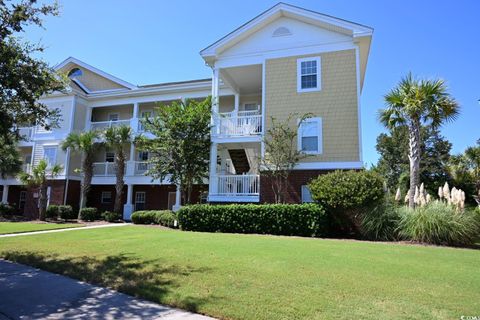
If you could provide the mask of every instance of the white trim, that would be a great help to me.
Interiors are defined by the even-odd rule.
[[[321,91],[321,58],[318,56],[314,57],[310,57],[302,58],[297,59],[297,93],[311,92],[316,91]],[[310,62],[315,60],[316,64],[316,87],[308,88],[302,88],[302,71],[301,64],[304,62]]]
[[[208,198],[208,202],[241,202],[243,203],[258,202],[260,201],[260,197],[259,195],[251,196],[225,196],[213,195],[209,195]]]
[[[363,161],[362,140],[362,134],[361,113],[361,103],[360,101],[361,97],[360,84],[361,86],[360,75],[360,63],[359,50],[358,45],[355,50],[356,58],[356,72],[357,80],[356,78],[357,92],[357,109],[358,127],[359,159],[362,163]]]
[[[294,170],[321,170],[348,169],[363,169],[363,163],[360,161],[355,161],[351,162],[304,162],[300,163],[295,166]]]
[[[313,117],[305,119],[300,124],[300,119],[297,120],[298,125],[297,142],[297,150],[302,152],[306,154],[315,155],[319,155],[323,153],[323,127],[322,118],[318,117]],[[305,123],[316,123],[317,125],[317,141],[318,145],[317,147],[317,151],[308,151],[302,150],[302,140],[301,131],[302,125]]]
[[[138,87],[132,84],[114,76],[94,67],[88,64],[73,57],[70,57],[65,60],[54,67],[55,70],[59,70],[65,66],[69,63],[73,63],[101,76],[118,84],[126,87],[130,89],[134,89]]]

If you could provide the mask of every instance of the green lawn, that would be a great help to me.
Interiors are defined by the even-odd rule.
[[[71,224],[63,223],[59,224],[53,223],[41,223],[19,222],[0,222],[0,234],[22,233],[26,232],[47,230],[60,229],[80,227],[85,226],[81,224]]]
[[[102,284],[133,295],[226,319],[459,319],[461,315],[480,315],[480,251],[476,250],[334,240],[249,235],[215,234],[172,231],[140,226],[129,226],[120,228],[108,228],[0,239],[0,256],[93,283]]]

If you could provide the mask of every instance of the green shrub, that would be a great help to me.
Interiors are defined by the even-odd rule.
[[[378,205],[384,197],[383,180],[378,174],[370,171],[334,171],[334,172],[322,175],[311,181],[309,187],[313,200],[320,204],[327,212],[333,224],[332,229],[335,233],[341,236],[357,236],[361,235],[361,221],[362,213],[369,208]]]
[[[157,224],[162,225],[168,227],[175,227],[175,220],[177,220],[176,214],[169,210],[146,210],[144,211],[137,211],[132,214],[131,219],[134,224]]]
[[[15,209],[14,207],[7,204],[1,203],[0,204],[0,215],[8,216],[9,215],[13,215],[15,213]]]
[[[110,222],[115,222],[121,219],[121,215],[115,212],[107,211],[106,211],[102,213],[102,217],[105,221]]]
[[[325,213],[322,207],[316,204],[272,204],[266,205],[244,204],[233,204],[229,205],[195,205],[183,207],[178,211],[178,216],[180,228],[184,230],[214,232],[241,233],[249,233],[306,236],[325,236],[327,233],[327,222]]]
[[[407,240],[433,244],[454,245],[468,245],[473,243],[478,238],[480,227],[480,215],[472,211],[466,211],[462,213],[458,213],[452,206],[442,202],[435,201],[425,206],[414,209],[403,207],[399,209],[400,218],[399,229],[400,236]]]
[[[77,219],[77,216],[70,205],[59,205],[58,208],[58,215],[61,219],[66,220],[70,220]]]
[[[49,205],[46,210],[46,217],[49,218],[53,219],[57,219],[59,218],[59,214],[58,205]]]
[[[91,221],[100,220],[101,217],[99,213],[98,212],[97,208],[89,207],[84,208],[80,209],[80,219],[86,221]]]
[[[398,227],[400,219],[396,204],[389,197],[385,197],[384,201],[372,207],[365,210],[362,215],[361,226],[361,233],[364,238],[371,240],[389,241],[398,239]]]

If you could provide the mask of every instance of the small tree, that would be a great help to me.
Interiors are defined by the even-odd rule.
[[[296,147],[298,129],[305,119],[311,117],[310,113],[303,115],[298,123],[295,127],[290,124],[296,119],[296,114],[290,114],[285,121],[279,121],[275,118],[271,116],[271,126],[267,131],[264,140],[265,152],[265,156],[260,158],[260,164],[264,170],[262,173],[269,178],[276,203],[281,203],[285,201],[284,195],[288,184],[288,178],[291,172],[301,159],[308,156]]]
[[[124,184],[124,178],[126,162],[126,155],[125,144],[131,144],[133,140],[133,134],[131,128],[126,126],[114,126],[107,129],[104,133],[105,143],[107,147],[114,150],[115,154],[114,164],[116,179],[116,187],[115,185],[116,192],[114,204],[114,212],[120,213],[122,209],[122,199]]]
[[[409,199],[409,207],[413,208],[415,206],[414,197],[414,189],[420,185],[420,164],[421,156],[420,141],[420,134],[422,125],[430,124],[434,128],[439,126],[446,121],[454,120],[458,115],[459,111],[459,107],[456,101],[451,97],[447,91],[447,87],[443,80],[417,80],[410,74],[401,80],[397,87],[393,89],[385,96],[386,108],[379,112],[380,120],[387,128],[391,129],[401,126],[407,126],[409,135],[410,186]]]
[[[142,149],[149,152],[151,167],[147,173],[154,179],[169,179],[171,183],[181,187],[182,197],[187,204],[191,203],[191,196],[193,185],[197,183],[201,184],[208,175],[208,169],[210,150],[210,130],[211,108],[211,97],[202,101],[190,100],[176,101],[169,105],[158,107],[154,118],[143,120],[146,130],[152,133],[155,137],[151,140],[141,136],[138,141]]]
[[[83,174],[82,187],[82,194],[80,204],[80,209],[85,207],[91,187],[91,183],[93,175],[93,166],[95,154],[101,146],[102,144],[96,141],[99,137],[99,133],[96,131],[89,131],[87,132],[79,133],[73,132],[68,135],[62,145],[63,150],[71,149],[71,151],[82,154],[82,170]]]
[[[39,196],[38,200],[39,202],[39,220],[45,221],[47,204],[48,200],[47,196],[48,180],[53,179],[60,174],[63,166],[56,164],[49,168],[46,160],[42,159],[38,164],[32,168],[31,173],[24,172],[20,174],[20,180],[25,184],[31,187],[38,188],[38,192]]]

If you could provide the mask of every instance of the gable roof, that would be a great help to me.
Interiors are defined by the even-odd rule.
[[[61,69],[70,63],[71,63],[75,64],[92,72],[117,84],[128,89],[135,89],[138,87],[134,85],[121,79],[114,76],[94,67],[80,60],[73,57],[69,57],[62,62],[55,66],[54,69],[57,70]]]
[[[280,2],[244,24],[199,52],[205,58],[214,56],[244,39],[281,16],[297,19],[327,29],[351,36],[354,38],[368,36],[372,36],[373,29],[367,26],[306,9]]]

